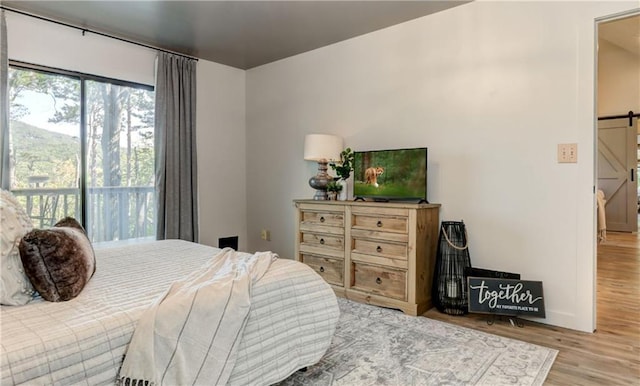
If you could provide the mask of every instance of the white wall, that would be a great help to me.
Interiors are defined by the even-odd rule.
[[[632,53],[604,40],[600,40],[598,48],[598,116],[606,116],[627,114],[631,109],[635,113],[640,112],[640,56]]]
[[[245,109],[245,71],[212,62],[200,60],[198,64],[197,119],[199,210],[200,243],[218,246],[218,237],[239,236],[239,250],[247,250],[246,211],[246,150]]]
[[[235,235],[240,236],[240,244],[246,248],[245,147],[245,71],[207,61],[199,60],[197,71],[197,131],[198,145],[200,213],[200,238],[202,243],[217,246],[217,238]],[[81,32],[67,27],[45,22],[10,12],[6,12],[8,32],[9,59],[140,83],[153,85],[156,52],[153,50],[88,33],[83,37]]]
[[[150,85],[154,84],[154,71],[155,51],[134,45],[88,33],[83,36],[81,31],[7,11],[6,15],[9,59],[56,68],[140,83]]]
[[[294,257],[294,198],[310,198],[313,193],[306,180],[315,173],[315,165],[302,159],[303,135],[315,132],[341,134],[346,145],[358,150],[427,146],[429,150],[428,200],[442,204],[441,220],[464,220],[468,230],[472,265],[521,273],[524,280],[543,280],[547,312],[546,323],[587,331],[594,329],[594,127],[594,18],[635,7],[637,2],[618,3],[542,2],[475,2],[247,71],[247,184],[249,249],[272,249],[284,257]],[[557,164],[557,143],[578,143],[578,164]],[[259,237],[261,228],[271,229],[272,242],[261,241]]]

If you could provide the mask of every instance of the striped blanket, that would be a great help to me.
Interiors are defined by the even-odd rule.
[[[78,297],[68,302],[52,303],[38,298],[23,306],[0,306],[0,385],[79,385],[94,386],[114,384],[136,326],[144,313],[175,282],[201,269],[220,249],[179,240],[164,240],[109,248],[96,248],[97,267],[96,274]],[[308,266],[290,259],[280,258],[272,262],[265,275],[252,287],[251,307],[238,348],[236,362],[227,385],[269,385],[284,379],[300,368],[317,363],[329,347],[339,315],[336,298],[330,286]],[[200,384],[207,385],[212,383],[206,380]]]
[[[120,385],[162,385],[199,384],[205,381],[211,385],[226,385],[235,363],[239,339],[243,334],[251,304],[251,291],[253,284],[261,279],[277,256],[270,252],[259,252],[253,255],[226,248],[213,257],[202,269],[175,283],[143,314],[137,326],[120,372],[119,381]]]

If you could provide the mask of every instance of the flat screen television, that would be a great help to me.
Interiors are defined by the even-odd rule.
[[[354,198],[363,199],[379,201],[427,201],[427,148],[413,148],[407,149],[361,151],[354,152]]]

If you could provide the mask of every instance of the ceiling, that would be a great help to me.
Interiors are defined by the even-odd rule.
[[[640,15],[639,15],[629,17],[608,22],[600,23],[598,30],[598,37],[633,53],[637,56],[640,56]]]
[[[101,0],[83,1],[22,1],[0,0],[2,6],[155,47],[244,69],[248,69],[364,34],[470,2],[449,0],[439,1],[389,1],[369,0],[353,1],[307,0],[285,1],[186,1],[105,1]],[[640,56],[640,15],[599,24],[599,38]]]
[[[17,1],[1,0],[4,7],[21,11],[159,48],[244,69],[248,69],[390,26],[464,4],[470,1],[236,1],[35,1]]]

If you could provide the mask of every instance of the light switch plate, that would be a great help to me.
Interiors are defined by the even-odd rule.
[[[558,144],[558,163],[577,163],[577,143],[570,143],[568,144]]]

